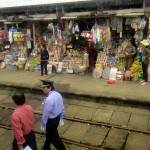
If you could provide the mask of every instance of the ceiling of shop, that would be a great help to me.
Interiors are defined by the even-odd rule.
[[[28,4],[28,6],[16,7],[15,4],[17,0],[5,0],[5,1],[6,2],[1,2],[1,4],[9,1],[10,6],[11,5],[10,1],[11,1],[14,7],[5,8],[1,8],[2,5],[0,5],[0,19],[6,19],[10,21],[14,19],[15,20],[22,20],[20,19],[29,20],[47,20],[51,18],[54,19],[56,18],[56,8],[63,8],[64,12],[63,15],[64,19],[68,17],[74,17],[79,16],[77,17],[92,16],[105,16],[117,14],[118,10],[119,14],[123,14],[131,11],[132,9],[132,13],[137,13],[137,9],[136,8],[140,9],[143,8],[143,0],[32,0],[32,3],[29,7],[29,1],[31,2],[31,0],[25,0],[23,5]],[[37,1],[42,3],[42,5],[39,5],[39,3],[36,3],[36,5],[33,5],[33,1]],[[42,14],[43,16],[42,17],[37,14]],[[127,9],[127,11],[121,11],[125,9]],[[143,13],[143,10],[138,13]],[[22,1],[24,0],[18,0],[18,1]],[[62,2],[66,1],[65,2],[65,3]],[[3,1],[4,1],[4,0],[0,0]]]

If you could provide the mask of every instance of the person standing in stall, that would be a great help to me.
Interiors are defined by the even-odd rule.
[[[135,47],[134,48],[133,44],[131,40],[127,43],[129,44],[127,45],[124,51],[125,54],[125,58],[126,70],[130,70],[131,67],[133,62],[133,58],[136,52]]]
[[[93,71],[95,67],[96,57],[95,59],[96,55],[96,51],[94,47],[93,48],[93,43],[91,39],[88,39],[88,42],[86,46],[86,49],[89,56],[89,71]]]
[[[139,43],[141,44],[139,49],[140,60],[142,63],[143,77],[141,81],[140,82],[141,85],[145,85],[148,81],[148,67],[149,63],[150,59],[149,61],[150,53],[150,49],[149,45],[150,45],[148,40],[144,39],[146,40],[143,40]]]
[[[49,54],[47,50],[46,44],[42,44],[44,45],[41,45],[41,76],[44,76],[42,75],[47,76],[48,75],[47,66],[49,58]],[[45,73],[45,74],[44,75],[44,73]]]
[[[74,49],[77,50],[80,48],[81,37],[78,31],[76,31],[72,38],[71,44],[72,43]]]

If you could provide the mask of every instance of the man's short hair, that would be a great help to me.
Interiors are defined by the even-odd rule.
[[[25,96],[23,92],[15,92],[12,97],[12,99],[16,105],[23,105],[25,102]]]

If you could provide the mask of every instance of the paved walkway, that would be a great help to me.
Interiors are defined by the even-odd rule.
[[[1,84],[12,85],[20,87],[35,88],[40,89],[41,87],[41,83],[39,79],[47,79],[52,80],[55,82],[55,86],[56,90],[62,93],[72,93],[78,95],[82,95],[86,96],[91,97],[110,99],[114,99],[125,102],[130,102],[146,104],[150,104],[150,83],[146,84],[148,85],[141,86],[139,83],[131,81],[122,81],[124,82],[116,81],[115,85],[108,84],[106,80],[102,79],[103,78],[97,79],[93,78],[92,74],[90,75],[86,75],[82,76],[77,74],[55,74],[49,75],[45,77],[41,77],[39,73],[27,71],[6,69],[0,69],[0,82]]]

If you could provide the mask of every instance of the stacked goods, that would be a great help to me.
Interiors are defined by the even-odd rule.
[[[1,30],[0,33],[0,40],[3,40],[7,39],[7,34],[5,30]]]
[[[4,57],[5,57],[3,52],[0,52],[0,61],[3,61]]]
[[[142,70],[142,66],[141,62],[140,62],[137,60],[135,60],[134,63],[133,63],[131,68],[130,69],[131,73],[131,77],[132,77],[135,78],[133,77],[141,78],[143,71]]]
[[[123,71],[117,71],[116,75],[116,79],[119,80],[121,80],[122,81],[124,77],[125,72]]]
[[[39,63],[40,62],[39,57],[34,57],[32,61],[29,62],[28,67],[29,72],[30,71],[34,71],[35,68]]]
[[[120,69],[125,67],[125,64],[124,59],[118,58],[117,59],[117,68]]]
[[[98,53],[96,64],[102,64],[102,68],[104,66],[106,66],[107,57],[106,53],[101,51],[101,52]]]
[[[22,59],[18,59],[17,63],[16,63],[18,68],[20,69],[24,69],[24,68],[26,61]]]
[[[21,32],[14,32],[13,35],[13,40],[17,42],[18,41],[24,41],[25,39],[25,34],[24,34]]]
[[[116,59],[114,58],[107,58],[106,65],[107,67],[111,67],[110,68],[115,66],[116,64]]]

